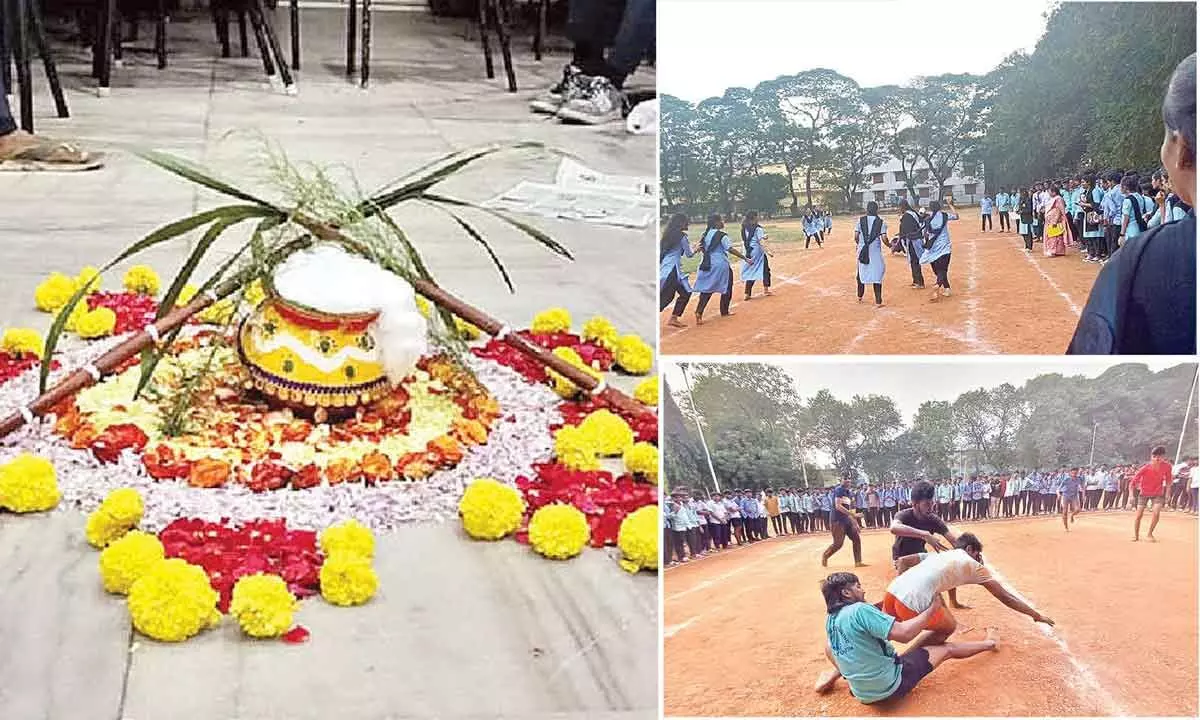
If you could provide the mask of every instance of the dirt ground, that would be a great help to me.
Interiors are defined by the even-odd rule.
[[[742,302],[743,286],[738,278],[741,262],[735,260],[734,317],[721,318],[715,297],[710,301],[704,325],[695,327],[694,312],[698,298],[693,297],[683,319],[689,328],[662,327],[661,341],[663,354],[1059,354],[1065,352],[1100,266],[1084,262],[1075,248],[1064,257],[1044,258],[1041,243],[1035,243],[1033,255],[1023,253],[1023,241],[1015,232],[981,231],[978,208],[961,208],[961,220],[950,223],[953,249],[949,275],[953,296],[931,304],[928,291],[911,290],[912,277],[906,255],[885,254],[884,309],[875,309],[870,287],[862,304],[855,302],[856,255],[853,243],[853,217],[838,217],[824,247],[805,250],[802,242],[776,242],[771,260],[775,297],[761,298],[758,286],[751,302]],[[792,235],[799,223],[791,219],[763,224],[767,234]],[[885,216],[891,234],[898,230],[898,218],[893,213]],[[930,266],[922,266],[928,288],[934,283]],[[670,309],[659,316],[665,323]]]
[[[668,716],[774,715],[817,716],[1197,716],[1197,519],[1182,513],[1165,513],[1156,532],[1158,543],[1143,542],[1132,543],[1132,512],[1081,514],[1069,534],[1054,516],[960,524],[980,536],[986,561],[1013,588],[1057,623],[1052,630],[1006,608],[981,588],[963,588],[958,598],[972,609],[954,611],[959,623],[956,639],[982,639],[987,626],[998,628],[999,649],[965,660],[950,660],[930,674],[905,699],[865,706],[852,697],[843,679],[826,695],[815,694],[812,682],[829,665],[823,653],[825,612],[818,585],[827,572],[854,570],[848,542],[823,571],[819,556],[830,540],[825,534],[785,536],[681,565],[664,573],[665,711]],[[890,533],[874,530],[863,533],[865,568],[858,569],[869,602],[878,602],[891,578]]]

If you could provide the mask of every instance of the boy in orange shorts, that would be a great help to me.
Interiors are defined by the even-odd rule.
[[[964,533],[956,538],[954,550],[933,554],[921,553],[902,557],[896,562],[901,574],[891,582],[880,607],[883,612],[902,621],[913,618],[931,606],[940,593],[968,584],[980,584],[1006,606],[1035,620],[1053,626],[1053,621],[1012,593],[994,578],[983,562],[981,541],[972,533]],[[943,644],[957,628],[957,622],[949,609],[943,606],[938,608],[930,619],[925,631],[915,640],[913,647]]]

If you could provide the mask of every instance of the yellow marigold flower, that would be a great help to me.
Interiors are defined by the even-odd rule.
[[[20,355],[31,354],[40,356],[44,349],[42,337],[36,330],[28,328],[11,328],[4,331],[3,335],[0,339],[0,349],[13,355]]]
[[[353,518],[328,527],[319,534],[319,545],[323,553],[328,557],[336,555],[343,555],[368,559],[373,557],[375,546],[375,539],[370,529]]]
[[[88,303],[83,299],[72,308],[71,312],[67,317],[64,324],[64,329],[69,332],[78,332],[78,322],[89,312]],[[65,307],[59,309],[58,313],[60,314],[65,311]]]
[[[167,642],[181,642],[218,623],[221,615],[217,610],[218,594],[211,586],[208,576],[202,568],[192,565],[181,559],[174,558],[158,561],[131,585],[128,597],[128,605],[133,625],[139,632],[156,640]]]
[[[98,307],[81,315],[75,323],[77,333],[81,338],[90,339],[105,337],[111,335],[115,327],[116,321],[116,316],[114,311],[106,307]]]
[[[614,354],[616,365],[627,373],[635,375],[643,375],[649,373],[653,366],[654,354],[653,348],[644,342],[637,335],[630,334],[621,337],[617,342],[617,346]]]
[[[567,425],[559,429],[555,434],[555,454],[559,463],[572,470],[583,471],[599,470],[600,466],[596,445],[590,435],[578,427]]]
[[[156,272],[147,265],[135,265],[128,270],[123,279],[123,286],[129,291],[152,296],[157,294],[160,288],[160,280]]]
[[[587,434],[601,456],[609,457],[622,455],[626,449],[634,444],[634,433],[626,421],[618,415],[606,409],[600,409],[587,416],[580,424],[580,429]]]
[[[35,304],[38,309],[47,312],[54,312],[66,305],[77,289],[75,280],[61,273],[55,272],[35,288]]]
[[[135,581],[147,572],[165,557],[164,547],[158,537],[153,534],[134,530],[112,543],[102,550],[99,559],[99,568],[105,590],[111,593],[127,594]]]
[[[460,338],[467,340],[476,340],[481,336],[482,332],[478,327],[457,316],[454,318],[457,333]]]
[[[432,309],[431,303],[427,299],[420,295],[416,295],[415,300],[416,306],[421,315],[428,319],[431,315]]]
[[[88,292],[98,292],[100,289],[100,279],[99,281],[100,272],[97,267],[88,265],[83,267],[77,275],[75,281],[77,287],[88,286]]]
[[[29,453],[22,453],[6,464],[0,467],[0,506],[18,513],[46,511],[53,508],[59,503],[60,493],[57,483],[55,469],[49,460]]]
[[[177,307],[181,307],[186,305],[192,301],[199,292],[199,288],[192,284],[185,284],[176,300],[175,305]]]
[[[111,491],[102,502],[98,510],[109,516],[113,521],[133,528],[141,522],[144,511],[144,502],[137,489],[125,487]]]
[[[642,569],[657,570],[659,565],[659,538],[662,533],[658,505],[647,505],[624,517],[620,526],[617,545],[623,555],[619,563],[622,568],[630,572],[637,572]]]
[[[624,451],[623,458],[626,469],[632,474],[644,476],[646,480],[656,484],[658,480],[659,460],[659,450],[653,444],[646,442],[639,442],[630,446]]]
[[[121,488],[110,492],[101,505],[88,515],[85,530],[87,541],[96,548],[103,548],[122,537],[141,522],[144,510],[144,504],[140,495],[134,488]]]
[[[541,335],[570,332],[572,320],[568,311],[563,308],[557,307],[547,309],[535,315],[531,328],[531,332],[536,335]]]
[[[583,325],[583,339],[590,341],[611,351],[615,348],[619,335],[615,326],[606,318],[602,316],[594,316]]]
[[[334,605],[347,606],[363,604],[373,597],[378,587],[378,577],[368,560],[352,556],[336,555],[324,561],[319,576],[321,592],[324,599]]]
[[[244,294],[244,301],[251,307],[256,307],[262,303],[266,298],[266,291],[260,278],[254,280],[246,290]]]
[[[243,631],[251,637],[262,638],[279,637],[292,626],[294,614],[298,606],[298,602],[288,589],[286,582],[278,575],[259,573],[240,577],[233,588],[229,612],[238,622]]]
[[[590,538],[590,528],[584,514],[576,508],[570,505],[556,503],[542,507],[533,514],[528,527],[530,543],[534,550],[545,557],[552,559],[567,559],[578,555],[586,545]]]
[[[645,405],[652,407],[657,407],[659,400],[659,380],[657,374],[639,382],[634,391],[634,398]]]
[[[215,325],[225,325],[231,320],[237,308],[229,298],[224,298],[210,305],[196,315],[202,322]]]
[[[497,540],[514,532],[519,528],[525,509],[525,504],[519,491],[515,488],[501,483],[491,478],[478,478],[467,487],[460,500],[458,507],[464,530],[472,538],[482,540]]]
[[[580,369],[587,374],[598,379],[602,377],[602,373],[587,365],[575,350],[569,347],[564,346],[553,349],[552,354]],[[547,373],[553,384],[555,392],[565,399],[570,399],[581,391],[573,382],[554,370],[547,368]]]

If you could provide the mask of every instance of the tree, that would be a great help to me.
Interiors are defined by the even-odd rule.
[[[919,147],[919,154],[928,166],[936,198],[940,199],[943,195],[946,180],[953,175],[967,157],[977,152],[988,128],[992,103],[996,90],[990,77],[965,74],[946,74],[941,76],[920,78],[915,82],[908,110],[914,122],[910,139]]]
[[[717,207],[723,213],[732,215],[736,198],[735,192],[739,179],[756,170],[761,144],[760,139],[749,121],[750,92],[742,88],[731,88],[720,98],[711,98],[703,101],[696,107],[698,134],[696,140],[703,165],[709,169]]]
[[[928,401],[921,404],[913,421],[911,433],[917,468],[924,477],[933,478],[946,477],[950,474],[953,463],[953,455],[956,445],[956,437],[953,406],[949,401]]]
[[[810,428],[809,439],[812,444],[832,457],[834,469],[841,475],[857,475],[860,469],[865,469],[873,480],[883,479],[891,463],[886,459],[889,449],[888,444],[903,424],[892,398],[878,395],[856,396],[848,403],[835,398],[828,390],[822,390],[809,401],[807,408]]]
[[[763,173],[750,178],[745,182],[746,187],[743,194],[743,203],[745,211],[755,210],[768,216],[778,213],[781,201],[789,195],[789,179],[783,175],[776,173]]]
[[[694,207],[704,192],[702,181],[702,161],[698,151],[698,117],[694,106],[684,100],[668,95],[662,95],[660,102],[660,177],[661,201],[666,208],[673,208],[679,202],[690,208]]]

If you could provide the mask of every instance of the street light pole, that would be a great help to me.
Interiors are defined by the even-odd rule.
[[[1185,414],[1182,426],[1176,454],[1174,464],[1178,465],[1182,450],[1183,442],[1187,427],[1193,398],[1195,393],[1198,381],[1200,381],[1200,366],[1198,366],[1196,375],[1194,376],[1192,385],[1187,396],[1187,404],[1185,408]]]
[[[1094,422],[1093,425],[1093,431],[1091,445],[1091,450],[1089,458],[1089,468],[1094,466],[1094,456],[1097,432],[1098,427],[1098,423]],[[1186,424],[1186,418],[1185,421]]]
[[[686,364],[680,364],[680,368],[683,375],[688,392],[689,401],[705,455],[710,473],[716,492],[721,492],[720,486],[715,471],[707,444],[696,408],[694,401],[690,379],[688,376]]]

